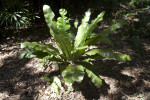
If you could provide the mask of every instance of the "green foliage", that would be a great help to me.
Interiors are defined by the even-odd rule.
[[[55,76],[51,85],[51,91],[52,93],[56,93],[59,94],[59,89],[63,88],[62,87],[61,82],[59,78]]]
[[[5,27],[11,26],[13,28],[18,30],[20,26],[23,26],[28,25],[30,20],[28,15],[29,11],[28,10],[24,8],[25,2],[24,2],[21,0],[14,0],[16,1],[10,0],[4,0],[6,1],[2,1],[2,11],[0,13],[0,25],[7,26]]]
[[[131,59],[129,55],[119,53],[115,53],[111,50],[106,50],[95,48],[97,49],[90,49],[89,51],[88,47],[95,44],[95,43],[103,41],[104,42],[111,44],[111,42],[108,37],[109,34],[122,27],[122,26],[126,23],[122,20],[108,28],[104,30],[99,34],[97,34],[93,33],[93,31],[96,27],[98,22],[102,21],[105,12],[100,13],[94,20],[90,21],[90,17],[91,13],[89,9],[85,14],[84,18],[83,18],[81,23],[78,27],[77,20],[75,23],[75,28],[73,29],[76,29],[77,34],[75,37],[71,32],[70,34],[68,30],[72,28],[70,28],[69,20],[66,16],[67,12],[65,9],[58,10],[61,16],[57,18],[57,21],[54,20],[55,15],[51,9],[48,5],[43,5],[43,10],[46,22],[50,30],[50,34],[54,37],[54,39],[58,46],[58,48],[56,48],[49,44],[45,44],[36,42],[25,42],[21,43],[21,47],[23,48],[27,47],[31,48],[24,51],[20,54],[20,58],[29,57],[27,58],[36,57],[41,58],[45,58],[50,61],[54,61],[62,63],[62,66],[60,66],[60,71],[64,79],[67,84],[72,84],[76,82],[80,83],[83,79],[85,74],[89,75],[88,76],[97,88],[100,88],[102,84],[102,81],[97,73],[95,69],[95,67],[92,63],[92,60],[109,58],[113,58],[118,60],[121,61],[130,61]],[[55,92],[57,92],[59,86],[56,86],[59,84],[56,84],[51,85],[55,88],[56,88]]]
[[[85,72],[84,71],[84,67],[81,65],[69,65],[67,66],[61,66],[63,67],[61,71],[62,72],[62,76],[64,77],[65,82],[71,84],[75,82],[81,83],[82,79],[83,80]]]
[[[108,49],[102,49],[104,50],[100,49],[94,49],[87,51],[86,54],[91,56],[94,55],[98,54],[101,58],[113,58],[117,60],[124,61],[130,61],[131,60],[129,55],[118,53],[114,53],[112,50]]]
[[[141,99],[139,100],[144,100],[143,96],[144,95],[140,94],[137,96]],[[146,100],[148,100],[147,98]]]
[[[41,77],[44,79],[48,82],[51,82],[51,79],[49,77],[45,76],[46,77]]]
[[[91,13],[89,9],[85,14],[85,16],[82,20],[82,22],[80,26],[78,28],[77,35],[75,39],[75,45],[74,43],[75,48],[82,46],[86,45],[85,44],[85,40],[90,34],[91,36],[92,31],[94,30],[97,25],[97,23],[103,20],[103,17],[105,12],[100,13],[97,17],[97,18],[91,21],[91,24],[88,24],[90,17]]]
[[[51,84],[51,92],[54,93],[59,94],[59,90],[62,89],[63,89],[61,82],[61,80],[56,76],[53,77],[53,79],[49,77],[46,76],[41,78],[45,80],[49,83],[50,83],[52,79],[53,81]]]
[[[10,32],[8,30],[12,30],[14,31],[10,33],[13,33],[14,34],[18,32],[18,28],[19,29],[29,26],[31,22],[32,21],[36,18],[39,18],[39,16],[37,16],[36,12],[33,12],[31,13],[32,8],[29,9],[29,5],[31,7],[29,4],[29,1],[25,0],[1,0],[0,3],[0,26],[2,29],[1,34],[0,34],[2,37],[6,37]]]
[[[130,4],[128,5],[135,8],[136,7],[142,7],[146,6],[150,4],[150,1],[148,0],[131,0],[128,4]]]
[[[144,50],[143,44],[141,40],[140,42],[140,39],[149,37],[150,36],[149,32],[150,30],[149,25],[150,21],[149,18],[150,20],[149,14],[150,10],[149,8],[150,0],[130,0],[132,1],[126,4],[120,6],[124,7],[123,8],[123,10],[117,12],[115,16],[119,17],[123,17],[128,20],[128,26],[125,26],[127,27],[123,29],[121,35],[122,35],[122,39],[127,39],[131,41],[132,43],[132,47],[137,53],[142,54]]]

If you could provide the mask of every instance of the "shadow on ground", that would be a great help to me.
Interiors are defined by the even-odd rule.
[[[139,94],[142,94],[143,98],[146,98],[148,95],[150,91],[150,85],[149,81],[150,77],[150,51],[149,46],[150,48],[150,43],[149,39],[142,39],[144,46],[144,52],[141,54],[138,53],[134,51],[130,44],[131,44],[130,41],[126,40],[122,41],[117,35],[117,37],[113,37],[113,40],[115,44],[113,48],[114,48],[114,51],[118,51],[122,53],[128,53],[131,57],[132,60],[127,62],[121,62],[114,60],[99,60],[93,63],[97,66],[97,70],[100,76],[103,77],[104,77],[102,87],[99,89],[98,89],[92,84],[90,79],[88,78],[84,79],[82,83],[80,84],[75,84],[74,87],[77,91],[81,91],[84,96],[86,100],[98,99],[102,100],[105,99],[122,100],[126,100],[131,99],[131,97],[135,98],[135,100],[138,100],[139,98]],[[106,45],[99,45],[102,49],[104,47],[108,48],[107,47]],[[114,89],[118,90],[113,93],[114,92],[110,92]],[[111,86],[112,83],[114,87]],[[119,42],[116,41],[121,41]]]
[[[41,77],[45,75],[47,73],[42,73],[42,72],[35,74],[33,74],[34,69],[30,68],[26,68],[25,65],[27,63],[32,59],[25,59],[21,60],[17,58],[12,56],[13,57],[9,57],[5,59],[3,64],[0,68],[0,92],[2,93],[7,92],[9,96],[18,95],[24,100],[32,100],[35,96],[38,91],[34,91],[34,88],[39,86],[43,84],[45,84],[47,83],[42,80],[41,81]]]

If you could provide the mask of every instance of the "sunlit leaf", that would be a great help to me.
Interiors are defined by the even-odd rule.
[[[105,12],[100,13],[100,14],[97,16],[98,17],[91,21],[91,24],[88,23],[90,18],[90,15],[91,13],[89,9],[85,14],[85,16],[82,20],[82,22],[80,26],[79,25],[77,35],[75,39],[75,45],[74,43],[75,47],[77,47],[85,45],[85,41],[88,36],[90,35],[97,25],[97,23],[103,20],[103,15],[104,17]]]
[[[59,89],[62,88],[61,82],[59,78],[55,76],[51,85],[51,91],[52,93],[56,93],[59,94]]]
[[[84,69],[82,65],[68,65],[70,66],[66,66],[64,67],[66,68],[61,71],[62,72],[62,76],[64,77],[65,82],[69,84],[73,84],[74,82],[78,82],[79,83],[83,80],[85,72],[84,73]]]
[[[114,58],[120,61],[130,61],[131,59],[129,55],[125,54],[118,53],[114,53],[112,50],[108,49],[103,50],[101,49],[93,49],[88,51],[84,54],[91,55],[89,56],[93,55],[98,54],[101,56],[99,57],[108,58]]]

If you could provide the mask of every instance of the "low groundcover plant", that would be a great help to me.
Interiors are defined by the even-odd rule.
[[[36,57],[38,58],[45,59],[51,61],[57,61],[55,62],[61,63],[60,70],[61,74],[63,77],[66,83],[71,85],[75,82],[80,83],[83,79],[86,73],[91,80],[97,88],[100,88],[102,84],[102,80],[100,78],[98,74],[96,74],[95,67],[93,63],[92,63],[94,60],[107,58],[115,59],[121,61],[129,61],[131,60],[129,55],[118,53],[113,52],[111,49],[104,49],[96,48],[90,49],[89,47],[93,45],[98,42],[102,41],[111,44],[111,42],[108,37],[108,35],[125,24],[126,23],[122,20],[115,24],[104,30],[98,34],[97,34],[92,31],[96,28],[98,22],[102,21],[105,12],[100,13],[95,19],[90,22],[89,23],[91,12],[90,10],[89,10],[85,12],[85,15],[81,22],[81,23],[78,27],[77,22],[76,20],[74,29],[76,29],[77,33],[72,33],[70,32],[71,26],[69,23],[69,18],[66,17],[67,11],[64,9],[60,9],[59,12],[61,16],[57,18],[57,21],[54,20],[54,14],[50,7],[47,5],[43,5],[43,10],[46,22],[50,30],[50,33],[53,37],[55,41],[59,48],[55,48],[53,45],[36,42],[25,42],[21,43],[21,48],[29,47],[20,54],[20,58],[25,58],[23,57],[30,58]]]

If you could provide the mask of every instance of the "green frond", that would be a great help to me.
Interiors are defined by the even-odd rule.
[[[93,35],[93,36],[87,39],[85,44],[89,46],[101,41],[102,42],[109,44],[109,45],[113,45],[112,41],[106,36],[104,35]]]
[[[126,21],[124,20],[120,20],[119,22],[113,25],[108,28],[105,29],[101,32],[99,32],[101,33],[91,38],[87,39],[86,44],[87,45],[92,45],[100,41],[103,41],[109,44],[111,44],[111,42],[109,38],[108,37],[109,34],[114,32],[118,29],[122,27],[122,26],[126,24]]]
[[[103,15],[104,17],[105,12],[100,13],[97,17],[98,18],[96,18],[90,22],[92,23],[90,25],[88,22],[90,18],[90,15],[91,13],[89,9],[85,14],[85,16],[82,21],[81,25],[78,27],[78,30],[77,35],[75,39],[75,45],[74,43],[75,47],[76,48],[80,46],[84,46],[85,45],[85,41],[88,36],[90,35],[97,25],[97,23],[103,20]]]
[[[84,69],[82,65],[68,65],[66,66],[62,66],[61,71],[62,75],[64,78],[65,82],[69,84],[73,84],[75,82],[81,83],[82,79],[83,80],[85,72],[84,73]]]
[[[59,53],[58,49],[57,49],[51,45],[50,44],[46,44],[35,42],[22,42],[24,43],[19,43],[21,44],[21,48],[23,48],[28,47],[34,49],[38,51],[47,52],[49,54],[54,54],[59,55]]]
[[[108,49],[103,50],[101,49],[93,49],[88,51],[84,54],[86,54],[91,56],[94,55],[98,54],[101,56],[99,57],[108,58],[113,58],[120,61],[130,61],[131,60],[130,56],[125,54],[119,53],[114,53],[112,50]]]
[[[64,34],[57,34],[59,35],[55,35],[55,40],[57,44],[63,53],[65,57],[66,55],[66,59],[68,59],[69,61],[71,54],[71,50],[72,52],[73,48],[70,41],[69,42],[66,36],[66,38],[62,35]]]
[[[77,34],[75,38],[75,43],[74,44],[75,48],[79,47],[80,45],[84,44],[84,41],[86,38],[85,34],[86,36],[86,32],[88,25],[89,20],[90,18],[91,12],[89,9],[86,13],[85,11],[85,15],[83,19],[82,18],[82,23],[81,24],[78,28]]]
[[[89,47],[87,46],[81,46],[83,47],[79,47],[75,49],[75,50],[71,52],[72,57],[72,61],[76,61],[82,56],[84,56],[82,55],[86,52],[84,51]]]
[[[100,78],[98,74],[95,66],[89,62],[81,62],[81,64],[84,68],[88,76],[96,87],[99,88],[100,88],[102,84],[102,80]]]
[[[28,58],[32,58],[36,56],[32,53],[34,52],[36,52],[30,49],[25,49],[27,50],[22,51],[19,56],[19,59]]]
[[[51,85],[51,92],[54,93],[59,94],[59,89],[63,88],[62,87],[61,82],[59,78],[55,76]]]
[[[51,10],[50,6],[46,5],[45,6],[44,4],[43,9],[45,20],[47,24],[50,29],[50,33],[53,37],[55,32],[55,34],[58,33],[57,30],[56,22],[54,21],[53,21],[55,16],[54,12]]]
[[[69,30],[71,25],[69,23],[69,19],[65,16],[67,13],[68,12],[64,9],[60,9],[59,12],[61,16],[62,17],[58,17],[57,20],[57,29],[59,30],[59,34],[63,34],[65,38],[66,36],[68,40],[71,40],[71,38],[70,34],[66,31]]]

